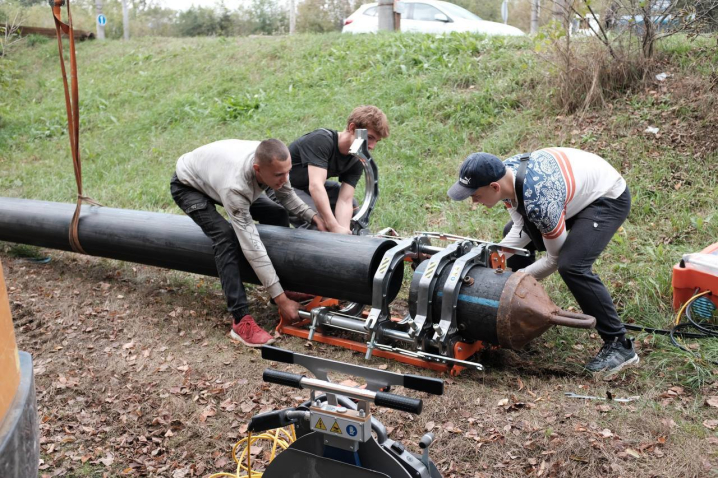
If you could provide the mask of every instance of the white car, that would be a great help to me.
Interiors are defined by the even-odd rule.
[[[411,32],[441,34],[453,32],[472,32],[490,35],[523,36],[525,34],[521,30],[515,27],[495,22],[485,21],[476,15],[461,7],[451,3],[436,0],[398,1],[397,8],[401,13],[400,28],[402,32]],[[345,20],[342,33],[376,33],[378,29],[378,8],[377,3],[370,3],[362,6]]]

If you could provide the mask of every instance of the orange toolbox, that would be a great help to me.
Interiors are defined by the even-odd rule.
[[[711,293],[695,301],[691,307],[702,317],[709,318],[713,315],[718,307],[718,242],[697,253],[685,254],[680,262],[673,267],[672,285],[673,289],[673,308],[678,311],[681,306],[699,292],[710,291]]]

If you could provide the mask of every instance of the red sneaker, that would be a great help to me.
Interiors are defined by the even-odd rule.
[[[251,347],[260,347],[263,345],[267,345],[272,344],[275,340],[270,334],[258,326],[251,315],[245,315],[240,321],[239,323],[234,323],[230,334],[233,339],[240,341],[245,345]]]

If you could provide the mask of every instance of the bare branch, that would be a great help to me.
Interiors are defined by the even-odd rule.
[[[656,40],[666,38],[673,35],[677,33],[684,32],[689,30],[695,25],[699,24],[703,21],[711,17],[710,13],[718,9],[718,2],[716,2],[706,10],[703,11],[700,15],[696,14],[694,19],[681,24],[682,25],[678,28],[656,35]],[[687,17],[690,15],[686,15],[686,19]]]
[[[591,31],[608,50],[613,59],[618,60],[618,58],[611,44],[606,32],[602,26],[600,21],[587,0],[582,0],[584,4],[588,9],[593,18],[596,22],[598,26],[598,31],[593,27],[587,16],[582,15],[575,7],[572,2],[568,7],[570,11],[566,13],[572,13],[579,17],[580,20],[585,20],[588,27]]]

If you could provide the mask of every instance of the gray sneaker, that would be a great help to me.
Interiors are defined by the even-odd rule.
[[[592,373],[599,372],[607,372],[612,373],[620,370],[627,366],[638,364],[640,360],[633,347],[633,343],[631,339],[626,339],[625,344],[617,339],[611,342],[606,342],[596,356],[585,365],[585,369]]]

